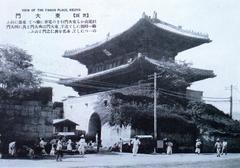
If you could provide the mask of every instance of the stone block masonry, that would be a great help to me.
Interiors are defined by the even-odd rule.
[[[5,148],[9,142],[14,141],[32,141],[30,142],[38,141],[42,137],[47,138],[52,136],[53,132],[53,127],[52,123],[54,119],[63,117],[63,108],[62,103],[52,103],[51,100],[45,101],[38,100],[33,98],[32,100],[14,100],[8,99],[6,100],[0,99],[0,133],[2,136],[1,138]],[[45,95],[48,97],[50,95]]]

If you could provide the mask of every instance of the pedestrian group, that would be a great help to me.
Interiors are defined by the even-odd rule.
[[[51,146],[50,155],[56,155],[56,161],[62,161],[63,155],[63,142],[64,144],[63,138],[59,138],[58,140],[52,142]],[[221,142],[219,138],[217,138],[215,143],[214,146],[216,150],[217,156],[218,157],[219,157],[224,154],[227,155],[227,148],[228,144],[225,138]],[[76,144],[76,148],[79,153],[83,158],[85,154],[85,149],[88,145],[92,146],[93,144],[91,140],[89,144],[87,144],[84,135],[82,135],[79,140]],[[131,140],[129,144],[132,144],[132,152],[133,156],[136,156],[138,152],[139,148],[141,144],[140,140],[136,135],[133,140]],[[174,146],[173,142],[172,142],[166,138],[165,137],[163,145],[165,146],[166,154],[170,156],[173,152],[173,146]],[[16,154],[16,142],[14,141],[9,143],[8,150],[10,156],[14,157]],[[46,149],[47,142],[45,142],[43,138],[41,138],[39,144],[40,150],[43,154],[47,154]],[[202,143],[200,139],[196,139],[195,148],[195,153],[199,155],[201,153]],[[67,151],[71,152],[73,149],[73,143],[71,139],[68,139],[67,143],[66,141],[67,147]],[[25,149],[29,152],[30,159],[34,157],[34,151],[33,149],[26,146],[25,145]],[[123,150],[123,143],[124,141],[120,138],[118,145],[119,151],[122,152]]]

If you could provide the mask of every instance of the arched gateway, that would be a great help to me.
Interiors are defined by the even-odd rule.
[[[89,138],[95,142],[100,142],[101,138],[101,121],[99,115],[97,113],[93,113],[90,118],[89,120],[88,131],[87,136],[88,134]]]

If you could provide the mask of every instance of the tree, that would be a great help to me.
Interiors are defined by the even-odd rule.
[[[32,56],[28,54],[25,50],[18,48],[14,46],[4,45],[0,45],[0,87],[1,91],[5,93],[8,97],[12,97],[20,94],[25,90],[32,89],[36,88],[40,86],[41,80],[39,77],[40,72],[34,70],[32,62]]]

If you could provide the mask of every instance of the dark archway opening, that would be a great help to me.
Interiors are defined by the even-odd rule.
[[[95,142],[100,145],[101,143],[101,121],[99,115],[97,113],[93,113],[91,116],[89,121],[88,134],[89,139],[93,141],[94,142]]]

